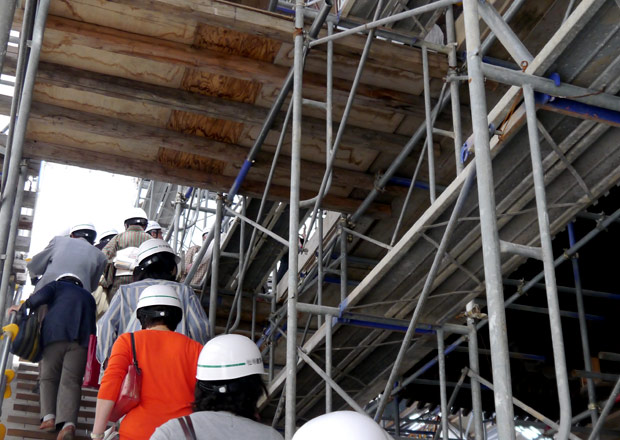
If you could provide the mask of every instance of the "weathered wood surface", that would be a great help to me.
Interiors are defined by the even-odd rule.
[[[259,126],[263,123],[268,113],[266,108],[209,95],[193,93],[189,91],[154,85],[146,83],[54,64],[42,62],[39,66],[37,77],[37,86],[48,85],[62,89],[64,95],[75,96],[74,90],[140,103],[147,105],[149,111],[156,111],[157,107],[170,110],[178,110],[221,119]],[[384,133],[368,128],[348,126],[342,140],[342,149],[352,148],[377,151],[386,154],[397,155],[408,140],[408,136]],[[325,139],[325,121],[304,115],[302,131],[314,139]],[[279,133],[284,120],[285,112],[281,112],[274,123],[274,133]],[[4,69],[8,73],[13,73],[13,69]],[[334,131],[340,126],[334,123]],[[152,113],[144,116],[151,119]]]
[[[234,181],[234,177],[230,177],[206,173],[196,170],[167,167],[163,164],[130,158],[108,152],[86,150],[82,148],[28,140],[24,147],[24,157],[28,158],[44,160],[84,167],[84,163],[92,164],[92,169],[134,176],[138,175],[155,180],[169,182],[177,182],[184,185],[211,188],[215,191],[228,192]],[[327,195],[324,200],[325,209],[350,213],[355,211],[361,201],[345,197]],[[247,179],[241,187],[240,193],[253,197],[262,197],[264,182]],[[390,204],[374,203],[367,212],[368,216],[375,218],[385,218],[391,216]],[[289,187],[273,185],[267,199],[287,202],[291,193]],[[300,192],[302,198],[310,198],[316,194],[310,191],[304,190]],[[0,144],[6,141],[0,138]]]
[[[128,122],[106,116],[78,111],[48,104],[33,103],[28,132],[31,139],[65,144],[102,151],[109,150],[146,160],[155,160],[159,153],[160,148],[193,155],[211,160],[212,171],[224,172],[224,167],[227,163],[232,166],[228,174],[232,177],[236,176],[249,150],[241,146],[218,141],[201,136],[194,136],[177,132],[163,128]],[[375,177],[364,173],[336,168],[333,174],[332,193],[345,196],[351,191],[345,188],[352,187],[372,189]],[[317,191],[324,173],[324,166],[308,161],[302,161],[302,188]],[[271,154],[265,152],[258,155],[255,165],[251,168],[249,177],[259,180],[267,178],[271,164]],[[285,185],[290,181],[289,158],[283,156],[277,164],[273,183]],[[0,97],[0,109],[7,110],[10,104],[9,99]],[[58,126],[62,126],[62,130],[58,130]]]

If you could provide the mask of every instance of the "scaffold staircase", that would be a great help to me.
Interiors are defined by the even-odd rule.
[[[47,433],[39,431],[40,417],[39,413],[40,409],[39,395],[33,391],[36,387],[38,375],[38,364],[21,362],[15,367],[16,375],[10,384],[11,390],[11,396],[5,399],[3,404],[1,421],[6,427],[6,440],[38,439],[46,439],[53,440],[57,438],[57,433]],[[92,428],[94,420],[97,390],[83,388],[76,433],[76,439],[89,439],[88,433]]]

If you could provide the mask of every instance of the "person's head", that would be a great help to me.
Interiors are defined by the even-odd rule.
[[[180,259],[174,252],[170,245],[166,241],[159,239],[149,239],[142,243],[138,248],[134,271],[133,270],[134,281],[138,281],[149,278],[154,279],[170,280],[172,281],[176,279],[177,271],[177,265]]]
[[[163,239],[163,236],[162,229],[158,222],[149,220],[147,226],[145,230],[146,233],[150,235],[154,238],[161,239]]]
[[[210,340],[203,348],[199,357],[196,376],[197,380],[195,391],[194,411],[225,411],[251,419],[255,419],[258,400],[265,389],[261,376],[264,372],[261,353],[255,343],[245,336],[230,334],[218,336]]]
[[[105,231],[99,235],[100,237],[97,247],[101,249],[115,236],[118,235],[118,231],[115,229],[111,229]]]
[[[140,227],[144,230],[148,224],[147,216],[144,210],[140,208],[131,208],[125,216],[124,220],[124,224],[126,229],[131,226],[135,225]]]
[[[78,223],[71,227],[69,236],[72,238],[83,238],[88,241],[91,245],[94,244],[97,234],[94,226],[92,223],[85,222],[81,223]]]
[[[386,440],[391,438],[376,422],[366,415],[351,411],[336,411],[314,418],[303,425],[293,436],[293,440],[314,440],[318,439],[325,440]]]
[[[173,287],[166,285],[153,285],[146,288],[141,292],[136,309],[136,315],[143,329],[148,329],[158,325],[165,325],[170,331],[174,331],[182,318],[182,307],[178,295]]]

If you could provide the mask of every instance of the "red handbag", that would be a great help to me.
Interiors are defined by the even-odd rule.
[[[87,355],[87,359],[84,377],[82,387],[98,389],[99,388],[100,364],[96,357],[96,351],[97,339],[96,335],[90,335]]]
[[[142,375],[137,360],[135,346],[134,333],[130,333],[132,349],[132,356],[133,360],[128,367],[127,373],[122,384],[120,392],[109,417],[109,421],[115,422],[128,413],[132,409],[138,405],[140,401],[140,395],[142,379]]]

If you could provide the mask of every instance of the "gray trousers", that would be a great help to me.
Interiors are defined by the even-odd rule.
[[[48,414],[55,414],[57,424],[68,422],[77,423],[78,414],[81,398],[81,387],[87,359],[87,348],[81,346],[76,342],[61,341],[53,343],[45,347],[40,365],[40,382],[41,418]]]

